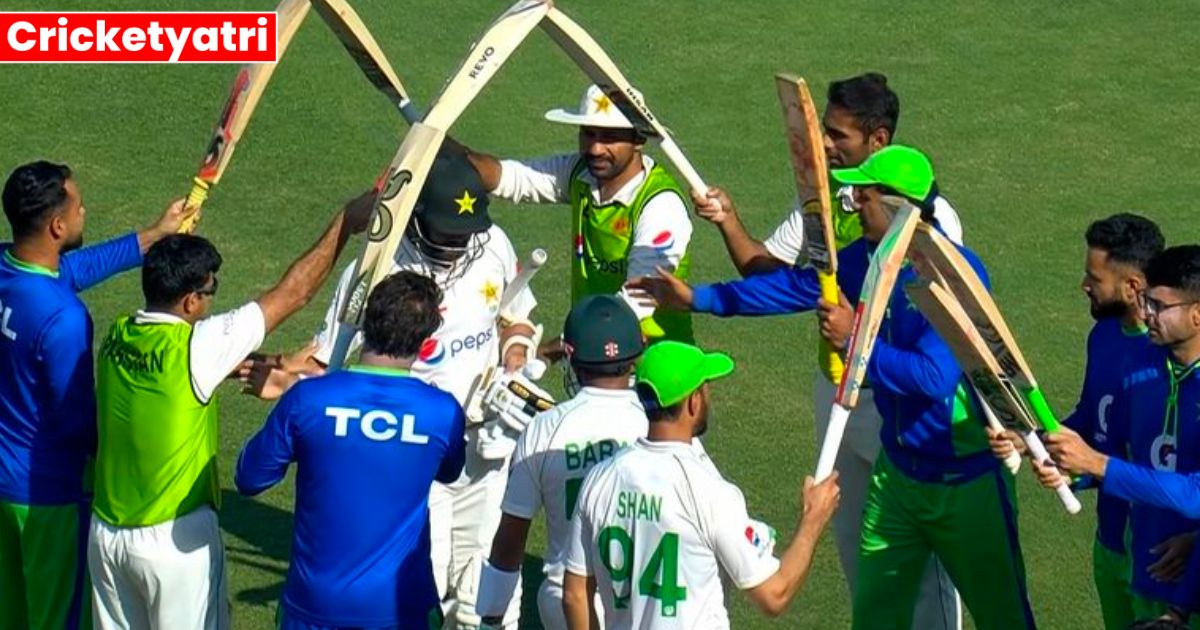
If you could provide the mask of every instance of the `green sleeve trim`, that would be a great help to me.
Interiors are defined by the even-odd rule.
[[[382,367],[383,366],[372,366],[359,364],[347,368],[349,371],[372,374],[397,377],[406,377],[410,376],[410,371],[406,369]]]

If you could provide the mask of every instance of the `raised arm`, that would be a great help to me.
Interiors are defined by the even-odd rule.
[[[749,234],[741,220],[734,202],[722,188],[712,187],[706,197],[698,197],[693,191],[692,200],[695,205],[697,214],[714,224],[720,232],[730,258],[740,275],[744,277],[777,270],[790,264],[773,255],[764,243],[757,240]],[[786,223],[779,228],[786,227]]]
[[[61,259],[59,279],[77,292],[81,292],[104,281],[113,276],[141,265],[143,255],[155,242],[168,235],[176,233],[184,218],[190,212],[185,212],[182,198],[170,204],[154,224],[135,233],[128,234],[68,253]]]

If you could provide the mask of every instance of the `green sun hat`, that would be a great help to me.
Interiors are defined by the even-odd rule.
[[[937,191],[931,161],[920,151],[911,147],[900,145],[890,145],[870,155],[859,167],[832,170],[831,175],[842,184],[856,186],[878,185],[889,188],[917,203],[929,203]]]
[[[720,352],[707,353],[695,346],[675,341],[662,341],[648,347],[636,371],[636,382],[652,392],[659,406],[665,408],[681,402],[706,382],[724,377],[733,372],[735,364],[731,357]]]

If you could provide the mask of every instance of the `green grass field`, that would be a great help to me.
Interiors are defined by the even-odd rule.
[[[763,238],[792,204],[792,182],[772,76],[783,69],[807,76],[820,103],[827,81],[874,69],[887,73],[903,104],[898,140],[927,150],[934,160],[942,190],[960,209],[969,244],[988,262],[998,300],[1057,411],[1068,412],[1081,379],[1083,339],[1091,322],[1078,288],[1083,259],[1082,231],[1090,220],[1135,208],[1160,222],[1172,244],[1198,240],[1193,207],[1200,140],[1193,116],[1200,92],[1194,65],[1193,3],[1181,2],[873,2],[561,0],[560,5],[594,34],[643,92],[708,180],[732,191],[752,232]],[[371,183],[393,153],[405,126],[383,97],[374,91],[316,16],[310,15],[283,60],[225,177],[211,197],[201,230],[226,256],[217,307],[232,308],[272,284],[293,258],[315,238],[340,202]],[[216,65],[3,66],[0,76],[0,171],[40,157],[70,163],[82,185],[93,242],[150,222],[169,199],[185,193],[236,68]],[[752,511],[788,534],[795,524],[800,483],[816,462],[809,394],[815,361],[811,316],[763,320],[698,319],[698,337],[706,347],[728,350],[740,361],[737,375],[715,387],[716,410],[707,444],[720,469],[743,488]],[[223,388],[224,523],[236,628],[268,628],[288,564],[291,482],[251,500],[232,492],[231,470],[239,446],[264,418],[270,406]],[[586,80],[544,36],[536,32],[453,130],[465,144],[504,155],[531,156],[573,149],[575,131],[542,121],[545,109],[575,103]],[[1020,481],[1021,531],[1033,607],[1042,628],[1087,630],[1100,624],[1089,568],[1094,498],[1085,498],[1085,514],[1072,519],[1024,473]],[[471,40],[505,6],[505,0],[359,0],[355,4],[419,103],[426,104],[463,57]],[[569,214],[561,207],[525,208],[496,203],[493,212],[521,250],[545,246],[553,259],[534,283],[548,332],[557,333],[568,302]],[[849,625],[848,599],[831,543],[824,541],[805,590],[776,628],[837,628]],[[55,10],[194,9],[268,10],[272,0],[176,1],[59,0]],[[140,306],[137,274],[130,273],[87,294],[100,335],[118,313]],[[735,275],[715,228],[700,223],[693,242],[694,280],[711,281]],[[330,292],[329,288],[266,342],[271,351],[295,348],[316,329]],[[734,628],[769,627],[740,595],[733,595]],[[8,0],[6,10],[45,10],[44,1]]]

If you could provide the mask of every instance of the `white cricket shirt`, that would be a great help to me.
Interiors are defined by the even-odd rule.
[[[606,627],[613,629],[703,628],[716,630],[730,627],[720,575],[722,567],[737,589],[750,589],[764,582],[778,570],[779,562],[768,550],[769,541],[760,539],[746,510],[744,497],[738,488],[725,480],[695,445],[672,442],[652,442],[642,437],[610,460],[597,466],[584,482],[572,528],[571,544],[565,568],[574,574],[595,576],[604,609]]]
[[[414,377],[450,393],[465,407],[474,379],[487,368],[499,364],[499,332],[497,321],[501,297],[506,287],[517,276],[518,258],[509,239],[500,227],[494,224],[489,230],[490,237],[480,258],[471,263],[467,270],[447,288],[442,282],[445,272],[426,263],[414,244],[406,236],[395,256],[392,273],[403,270],[412,271],[432,278],[442,286],[444,295],[440,306],[444,324],[423,345],[410,372]],[[319,349],[313,357],[327,364],[332,352],[338,324],[337,315],[347,295],[354,266],[353,262],[342,274],[322,327],[315,337]],[[519,318],[526,318],[537,303],[528,287],[512,303],[512,313]],[[361,346],[361,332],[352,342],[351,351]]]
[[[634,390],[615,390],[584,387],[575,397],[535,417],[521,436],[512,458],[510,475],[502,506],[503,513],[532,521],[540,509],[545,509],[548,537],[544,568],[548,581],[561,586],[564,562],[571,532],[571,518],[582,482],[591,469],[647,433],[648,420]]]

